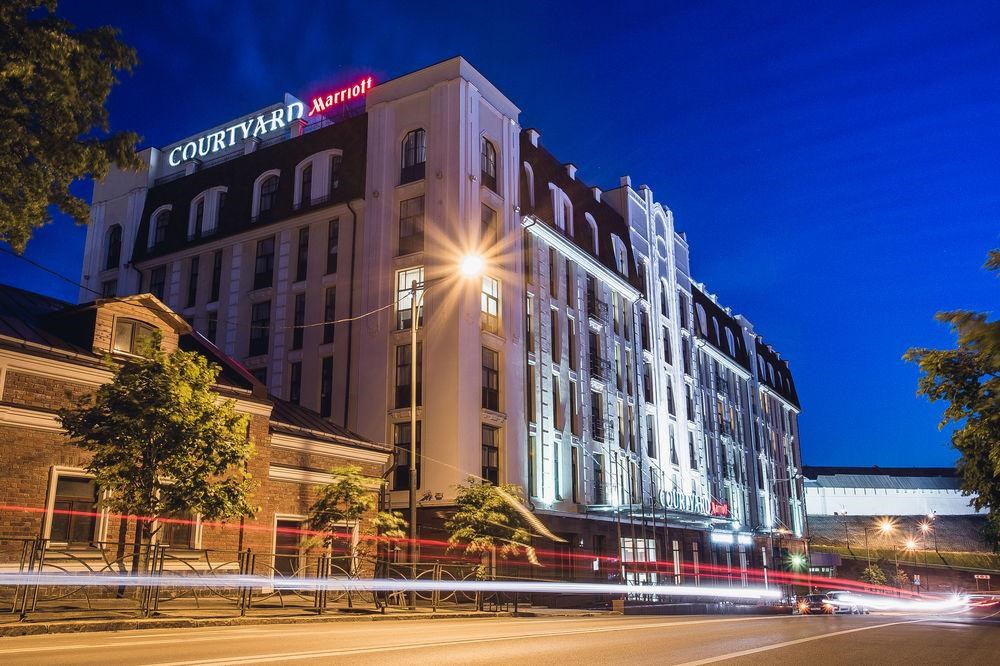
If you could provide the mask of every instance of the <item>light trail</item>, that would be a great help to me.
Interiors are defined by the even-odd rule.
[[[645,595],[674,596],[753,600],[774,599],[780,596],[779,591],[760,588],[717,588],[705,586],[669,585],[623,585],[617,584],[531,581],[441,581],[332,577],[328,578],[273,578],[266,576],[234,575],[218,575],[214,577],[158,575],[84,575],[64,573],[48,573],[22,574],[0,575],[0,587],[18,585],[96,587],[107,586],[140,586],[218,588],[260,587],[272,589],[359,591],[392,592],[413,590],[419,592],[448,591],[466,592],[555,593],[572,594]]]

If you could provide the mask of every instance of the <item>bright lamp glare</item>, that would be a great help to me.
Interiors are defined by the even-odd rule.
[[[484,268],[484,262],[483,258],[477,255],[466,255],[462,260],[460,266],[460,270],[463,275],[467,277],[475,277],[481,274]]]

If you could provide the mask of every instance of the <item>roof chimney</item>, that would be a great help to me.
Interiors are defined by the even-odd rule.
[[[526,129],[529,141],[534,147],[538,147],[539,143],[540,135],[538,131],[533,128]]]
[[[595,201],[599,202],[601,201],[602,191],[600,187],[594,186],[591,188]]]
[[[572,163],[566,163],[564,166],[565,169],[570,178],[575,180],[575,175],[578,168]]]

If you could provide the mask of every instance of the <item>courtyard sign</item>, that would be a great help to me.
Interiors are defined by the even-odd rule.
[[[667,509],[697,514],[706,514],[708,509],[704,498],[700,496],[692,494],[685,494],[676,489],[669,491],[660,491],[660,504]]]

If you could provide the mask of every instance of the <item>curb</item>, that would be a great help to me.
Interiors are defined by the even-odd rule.
[[[370,615],[326,615],[310,617],[243,617],[221,618],[142,618],[115,620],[94,620],[23,623],[0,626],[0,638],[9,637],[51,634],[128,631],[132,630],[217,627],[264,625],[381,621],[432,620],[511,617],[511,612],[457,612],[442,614],[430,613],[426,614]]]

